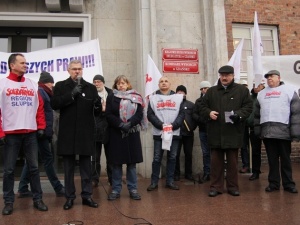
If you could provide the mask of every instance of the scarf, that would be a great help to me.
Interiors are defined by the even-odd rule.
[[[119,98],[121,99],[119,112],[120,116],[120,118],[123,122],[127,122],[136,112],[137,108],[137,104],[140,104],[143,108],[143,118],[140,125],[141,125],[142,129],[143,130],[147,128],[147,120],[145,112],[145,106],[144,101],[142,97],[139,93],[134,90],[129,90],[125,92],[119,91],[115,89],[113,91],[115,97]]]
[[[43,88],[45,92],[51,97],[53,96],[53,91],[43,83],[39,82],[38,81],[38,86],[42,88],[42,90]]]
[[[102,101],[106,102],[106,101],[108,94],[105,88],[102,88],[104,89],[100,92],[98,92],[98,94],[101,98]]]

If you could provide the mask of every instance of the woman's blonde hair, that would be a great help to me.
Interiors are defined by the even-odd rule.
[[[128,78],[124,75],[119,75],[119,76],[115,78],[114,83],[112,87],[113,89],[117,89],[117,84],[122,80],[128,84],[127,90],[131,90],[132,88],[132,86]]]

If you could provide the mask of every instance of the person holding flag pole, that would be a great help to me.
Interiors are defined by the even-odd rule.
[[[263,47],[259,28],[257,16],[257,12],[255,10],[254,19],[253,41],[252,45],[253,65],[253,69],[254,85],[252,95],[256,97],[254,97],[254,101],[256,101],[257,93],[265,87],[262,85],[263,75],[263,71],[261,55],[263,52]],[[247,121],[250,122],[250,137],[249,148],[250,158],[249,156],[250,162],[250,171],[253,174],[249,178],[250,181],[255,180],[259,178],[261,162],[261,140],[256,138],[254,134],[253,125],[253,111],[251,115]]]

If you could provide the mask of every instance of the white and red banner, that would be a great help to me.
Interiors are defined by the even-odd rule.
[[[263,75],[267,73],[268,71],[273,70],[278,70],[280,73],[280,79],[287,84],[288,84],[298,90],[300,87],[300,55],[279,55],[277,56],[262,56],[261,59]],[[253,84],[255,79],[252,75],[253,73],[253,58],[252,56],[248,56],[247,60],[248,74],[248,80],[249,88],[253,86],[249,84]],[[263,80],[260,82],[266,82],[263,76]]]
[[[252,50],[253,60],[253,74],[256,88],[260,83],[263,78],[263,70],[261,60],[261,55],[263,52],[263,47],[260,32],[258,24],[257,14],[255,10],[254,21],[253,40],[253,46]]]
[[[39,79],[41,71],[46,71],[50,73],[53,77],[55,82],[67,79],[69,76],[67,69],[68,69],[68,63],[72,60],[76,59],[81,61],[83,65],[83,77],[87,82],[92,82],[94,75],[99,74],[103,75],[99,42],[97,39],[89,41],[77,43],[38,51],[27,53],[23,53],[26,59],[27,65],[28,67],[25,76],[37,82]],[[11,53],[0,52],[0,79],[6,77],[9,73],[8,63],[8,59]]]
[[[145,81],[145,98],[146,98],[158,89],[159,80],[162,76],[160,72],[154,62],[150,56],[151,55],[148,55],[147,70]]]
[[[234,52],[232,56],[227,65],[234,67],[234,79],[236,83],[239,83],[240,79],[240,68],[242,55],[242,51],[244,42],[244,38],[242,38]]]

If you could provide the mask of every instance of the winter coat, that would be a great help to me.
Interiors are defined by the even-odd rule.
[[[185,99],[183,99],[182,106],[183,104],[184,114],[185,114],[184,121],[181,126],[180,131],[180,135],[183,136],[194,136],[194,132],[192,132],[196,129],[197,125],[196,121],[193,119],[192,115],[194,108],[195,104],[192,102]]]
[[[200,116],[201,102],[203,98],[203,96],[202,96],[196,100],[195,105],[192,116],[193,116],[193,118],[196,122],[199,128],[199,132],[207,132],[207,124],[208,120],[203,118],[204,117]]]
[[[254,117],[255,109],[257,98],[257,93],[254,93],[253,88],[251,92],[252,93],[251,96],[251,98],[253,102],[253,107],[252,111],[250,115],[247,119],[246,122],[246,126],[250,127],[251,130],[253,130],[254,126]]]
[[[245,129],[245,121],[251,113],[252,109],[252,101],[248,90],[245,86],[232,82],[225,90],[219,79],[217,86],[214,86],[209,89],[208,90],[200,104],[200,116],[208,120],[207,126],[208,142],[210,147],[216,149],[241,148],[243,144],[243,137]],[[230,112],[232,111],[240,117],[240,122],[236,123],[225,123],[225,112]],[[211,120],[209,115],[211,111],[215,111],[219,113],[216,120]]]
[[[38,89],[39,93],[43,100],[44,104],[44,108],[45,118],[46,122],[45,135],[48,139],[52,139],[53,131],[53,109],[51,108],[50,101],[50,97],[42,87],[39,87]]]
[[[119,112],[121,99],[114,96],[113,92],[107,97],[106,106],[106,115],[107,121],[109,125],[109,140],[108,145],[109,163],[115,164],[119,164],[138,163],[143,162],[142,149],[141,141],[140,136],[140,132],[129,133],[129,135],[122,138],[121,130],[119,127],[122,121],[120,117],[120,113]],[[139,103],[136,112],[128,121],[132,122],[131,123],[131,128],[141,123],[141,121],[143,118],[143,108]]]
[[[147,112],[147,117],[149,121],[152,125],[158,129],[162,130],[163,123],[155,114],[149,102]],[[183,105],[181,102],[179,113],[177,117],[172,124],[173,128],[171,129],[176,130],[180,128],[183,122],[184,118],[184,112]],[[153,135],[153,139],[160,140],[161,140],[161,136],[155,135]],[[173,139],[180,139],[180,136],[173,135]],[[161,90],[157,90],[155,94],[163,94],[159,91]],[[175,94],[175,92],[171,90],[170,93],[170,95]]]
[[[94,117],[94,101],[99,97],[95,86],[82,79],[81,81],[82,89],[82,94],[80,94],[73,99],[71,92],[77,84],[70,78],[56,83],[51,101],[51,105],[54,110],[60,110],[59,127],[58,135],[57,152],[58,155],[75,155],[73,154],[93,156],[94,150],[94,128],[95,124]]]
[[[95,114],[95,140],[96,142],[100,142],[103,144],[107,144],[109,140],[108,127],[108,125],[106,117],[106,112],[104,112],[100,111],[99,113]],[[106,91],[108,94],[108,95],[112,93],[112,90],[106,87],[105,86]]]
[[[295,91],[287,86],[282,82],[281,82],[279,87],[275,88],[266,87],[265,89],[259,92],[258,97],[256,103],[254,117],[254,131],[256,135],[263,139],[266,138],[270,138],[286,140],[300,140],[300,101],[299,97]],[[263,110],[267,110],[268,114],[272,114],[281,115],[288,120],[288,123],[279,122],[274,120],[261,123]],[[271,96],[273,92],[277,93],[276,99]],[[279,98],[281,103],[279,104],[273,101]],[[272,109],[277,108],[277,110],[270,110],[272,106]],[[289,108],[289,111],[284,109]]]

